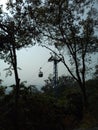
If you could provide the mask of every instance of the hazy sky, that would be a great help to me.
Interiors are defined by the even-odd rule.
[[[17,50],[18,66],[23,70],[19,70],[19,76],[22,82],[23,81],[27,81],[29,85],[30,84],[38,85],[42,85],[44,84],[44,80],[48,78],[49,74],[53,74],[53,63],[49,62],[48,63],[48,59],[49,59],[51,55],[50,56],[50,51],[45,48],[37,46],[32,46],[34,47],[19,50],[18,52]],[[10,78],[10,76],[6,78],[5,79],[6,71],[3,70],[8,67],[8,65],[2,61],[0,61],[1,62],[0,65],[0,70],[1,74],[0,78],[4,80],[3,84],[5,85],[9,85],[14,83],[14,79],[13,74]],[[58,66],[58,75],[60,76],[64,74],[66,74],[66,70],[63,64],[61,63],[59,63]],[[39,78],[38,75],[40,66],[41,68],[42,66],[42,70],[44,74],[42,78]]]
[[[5,3],[9,0],[0,0],[0,5],[3,4],[3,8],[4,10],[6,6]]]
[[[21,83],[23,81],[28,81],[26,82],[30,85],[31,84],[35,85],[40,86],[44,85],[44,80],[48,78],[49,74],[53,74],[53,62],[48,62],[48,58],[49,59],[51,55],[50,56],[50,51],[45,48],[35,45],[37,46],[34,46],[30,48],[20,49],[22,50],[17,51],[18,65],[21,69],[22,70],[18,70],[19,74],[19,78],[21,79]],[[1,74],[0,79],[1,79],[5,80],[3,82],[4,85],[10,85],[15,83],[14,78],[14,73],[11,77],[9,76],[5,78],[6,73],[7,72],[3,70],[8,67],[7,63],[5,63],[2,61],[4,60],[0,61],[0,70]],[[64,75],[68,75],[68,71],[67,73],[65,66],[60,62],[58,65],[58,76]],[[90,65],[89,64],[89,68],[91,66],[94,71],[93,65],[94,67],[97,61],[98,64],[98,55],[92,55],[92,61]],[[42,67],[43,77],[41,78],[38,77],[39,69],[41,67]],[[68,58],[65,54],[66,58],[65,58],[67,62],[68,60]],[[91,75],[90,70],[88,76],[90,77]]]
[[[51,55],[50,56],[50,51],[45,48],[44,48],[37,46],[33,46],[32,48],[28,48],[17,51],[18,65],[22,70],[19,70],[19,76],[21,80],[21,82],[23,81],[27,81],[28,84],[39,85],[37,86],[41,85],[40,86],[44,84],[44,80],[47,79],[48,75],[53,73],[53,63],[48,62],[48,60]],[[0,70],[1,74],[0,79],[3,79],[3,84],[6,85],[10,85],[15,83],[14,79],[14,75],[13,75],[10,77],[5,78],[6,72],[4,71],[3,70],[8,67],[8,65],[2,61],[0,61]],[[63,64],[61,63],[59,63],[58,66],[58,74],[59,76],[63,75],[67,75],[67,72]],[[39,78],[38,75],[40,66],[41,68],[42,66],[42,70],[44,74],[43,78]],[[8,0],[0,0],[0,4],[2,4]],[[98,60],[97,56],[96,59],[94,57],[95,61]],[[95,64],[94,61],[93,64]],[[4,7],[5,9],[5,6]],[[66,58],[67,60],[67,57]]]
[[[51,55],[50,56],[50,51],[45,48],[40,47],[36,46],[34,46],[31,48],[23,49],[19,51],[17,51],[18,65],[22,70],[19,70],[19,76],[22,82],[23,81],[27,81],[29,85],[30,84],[38,85],[42,85],[44,84],[44,80],[48,78],[49,74],[52,74],[53,72],[53,63],[49,63],[48,60]],[[4,60],[0,61],[0,70],[1,74],[0,79],[3,79],[3,84],[6,85],[10,85],[14,83],[15,83],[14,78],[14,74],[10,77],[6,77],[5,79],[6,71],[4,71],[4,69],[9,67],[8,66],[7,64],[2,61]],[[62,74],[66,73],[66,70],[63,64],[61,63],[59,63],[58,68],[58,73],[59,71],[58,75],[62,75]],[[40,66],[41,68],[42,66],[42,70],[44,74],[43,78],[39,78],[38,75]],[[5,5],[4,3],[5,3],[9,0],[0,0],[0,4],[3,4],[4,5],[3,7],[4,11],[6,7]]]

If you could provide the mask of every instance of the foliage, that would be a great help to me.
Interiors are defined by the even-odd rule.
[[[45,4],[38,9],[37,11],[39,16],[37,20],[39,26],[41,26],[40,31],[41,31],[46,42],[45,46],[47,46],[47,43],[51,42],[58,50],[62,58],[62,62],[65,66],[70,74],[78,83],[80,87],[83,94],[84,100],[84,104],[86,104],[86,100],[87,100],[85,84],[86,80],[86,75],[89,67],[88,65],[91,60],[91,58],[89,54],[95,52],[95,54],[98,50],[98,37],[95,33],[96,23],[95,25],[96,19],[93,18],[94,16],[92,12],[92,11],[96,10],[96,14],[97,12],[97,11],[94,7],[94,1],[88,0],[78,2],[74,0],[68,0],[63,1],[56,0],[58,1],[50,0],[45,0]],[[66,50],[69,57],[69,61],[70,65],[67,63],[65,55],[67,53],[62,53],[63,48],[64,50]],[[49,48],[47,47],[46,47],[47,49]],[[60,55],[58,54],[57,54],[58,56]]]
[[[35,24],[34,20],[29,20],[27,8],[30,8],[27,6],[29,6],[26,1],[22,3],[22,1],[10,1],[12,0],[8,1],[7,8],[9,12],[7,13],[2,12],[0,15],[0,58],[12,65],[13,60],[12,62],[11,58],[13,54],[12,49],[13,44],[15,48],[15,49],[19,49],[23,47],[28,47],[26,46],[34,45],[36,40],[39,39],[39,34],[36,28],[36,22]],[[35,8],[36,8],[37,5],[31,5]],[[11,66],[10,69],[11,71]]]
[[[8,13],[0,12],[0,59],[2,59],[9,64],[9,67],[6,69],[4,70],[7,70],[7,75],[12,75],[12,71],[14,72],[15,80],[14,90],[13,97],[15,101],[11,110],[14,115],[14,119],[13,119],[16,126],[17,127],[13,128],[17,130],[19,126],[19,114],[18,110],[19,102],[19,97],[21,97],[21,92],[20,87],[22,84],[20,86],[20,79],[18,73],[18,69],[19,69],[17,61],[17,50],[18,50],[24,47],[30,46],[36,44],[34,43],[40,39],[40,34],[37,30],[35,21],[35,17],[33,17],[33,20],[29,19],[29,10],[31,9],[29,5],[30,5],[30,2],[26,1],[20,1],[14,0],[16,1],[9,0],[7,4],[7,9]],[[34,9],[41,4],[39,3],[41,2],[34,2],[32,1],[33,10]],[[24,92],[26,92],[25,89]],[[31,88],[30,86],[29,88]],[[30,89],[29,90],[30,92]]]
[[[95,87],[93,87],[95,80],[89,80],[91,81],[87,81],[87,86],[89,101],[89,105],[88,110],[84,111],[86,112],[84,113],[82,104],[81,95],[75,86],[70,86],[70,91],[67,91],[68,87],[67,86],[63,88],[63,94],[61,93],[59,97],[55,97],[55,95],[51,95],[50,93],[38,91],[35,91],[36,87],[31,91],[32,87],[26,86],[25,82],[20,83],[20,96],[19,100],[18,109],[19,117],[18,115],[19,123],[19,129],[24,130],[29,130],[27,129],[35,130],[33,129],[41,130],[39,129],[48,130],[53,129],[57,130],[62,129],[68,129],[72,130],[72,129],[80,127],[83,128],[88,128],[97,126],[98,117],[97,114],[98,114],[97,109],[97,93],[98,88],[96,83],[96,91],[95,89],[94,91]],[[15,107],[14,102],[15,104],[14,95],[14,85],[12,85],[12,89],[13,88],[10,92],[6,94],[6,93],[3,94],[3,98],[0,98],[0,129],[2,130],[6,130],[10,129],[11,130],[15,129]]]
[[[90,113],[93,113],[91,114],[95,116],[95,119],[98,118],[97,106],[96,108],[97,105],[98,107],[98,101],[97,103],[98,97],[98,93],[97,95],[98,91],[98,79],[92,79],[88,81],[87,82],[87,90],[89,103],[90,107],[89,105]],[[92,104],[92,105],[91,106],[91,104]]]
[[[98,76],[98,65],[96,65],[95,68],[94,78],[96,78],[97,80]]]
[[[44,93],[51,94],[52,97],[53,95],[60,98],[61,97],[65,98],[64,97],[65,95],[66,97],[69,92],[70,94],[74,92],[75,93],[80,92],[80,91],[77,84],[73,78],[69,76],[64,76],[64,75],[58,78],[58,84],[56,88],[53,87],[53,78],[49,77],[47,78],[49,79],[45,80],[45,87],[44,85],[41,89]]]
[[[0,86],[0,98],[2,98],[5,94],[6,87]]]

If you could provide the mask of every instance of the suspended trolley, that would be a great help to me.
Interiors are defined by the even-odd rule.
[[[42,78],[43,76],[43,72],[41,70],[42,68],[40,66],[38,77]]]

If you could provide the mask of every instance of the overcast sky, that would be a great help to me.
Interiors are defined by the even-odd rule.
[[[23,81],[27,81],[28,84],[32,84],[35,85],[40,86],[44,84],[44,80],[48,78],[49,74],[53,74],[53,63],[48,62],[48,60],[51,55],[50,56],[50,51],[45,48],[43,48],[38,46],[34,46],[31,48],[22,49],[18,51],[17,52],[18,63],[18,67],[22,68],[21,69],[20,71],[19,69],[19,76],[21,80],[21,82]],[[3,79],[3,84],[6,85],[10,85],[15,83],[14,79],[14,75],[13,75],[10,77],[5,78],[6,72],[3,70],[8,67],[8,65],[2,61],[0,61],[0,70],[1,74],[0,79]],[[59,63],[58,66],[58,74],[59,76],[63,75],[67,75],[68,74],[66,70],[64,65],[61,63]],[[38,78],[39,68],[42,67],[43,74],[44,74],[42,78]],[[2,4],[8,0],[0,0],[0,4]],[[98,60],[97,56],[95,60],[95,61]],[[95,64],[94,61],[93,64]],[[67,57],[66,58],[67,60]]]
[[[19,76],[21,80],[21,82],[23,81],[27,81],[28,84],[39,85],[37,86],[41,85],[40,86],[44,84],[44,80],[48,78],[49,74],[53,74],[53,63],[49,63],[48,60],[49,59],[51,55],[50,56],[50,51],[45,48],[43,48],[38,46],[34,46],[31,48],[24,49],[17,51],[18,65],[19,68],[20,66],[21,70],[19,70]],[[9,68],[8,67],[7,63],[5,63],[2,61],[4,60],[0,61],[0,70],[1,74],[0,79],[3,79],[3,84],[6,85],[10,85],[15,83],[14,78],[14,74],[10,77],[6,77],[5,79],[6,71],[4,71],[5,68]],[[58,68],[58,75],[60,76],[64,74],[66,74],[66,70],[63,64],[61,63],[59,63]],[[43,78],[39,78],[38,75],[40,66],[41,68],[42,66],[43,75],[44,73]],[[4,11],[6,7],[4,3],[8,2],[6,1],[8,0],[0,0],[0,4],[4,4],[3,10],[4,8]]]
[[[21,69],[20,71],[19,69],[19,76],[21,80],[22,83],[22,81],[26,81],[29,83],[27,84],[31,84],[35,85],[40,86],[44,84],[44,80],[48,78],[49,74],[53,74],[53,62],[48,62],[48,58],[49,59],[51,55],[50,56],[50,51],[45,48],[37,46],[33,46],[33,47],[25,49],[20,49],[22,50],[17,51],[18,64],[18,67],[22,68]],[[7,63],[5,63],[2,61],[0,61],[0,70],[1,74],[0,78],[4,80],[3,84],[6,85],[10,85],[14,83],[15,82],[14,79],[14,75],[13,75],[10,77],[5,78],[6,73],[7,72],[3,70],[8,67]],[[58,66],[58,74],[59,76],[67,74],[66,70],[63,64],[61,63],[59,63]],[[38,78],[39,68],[42,67],[43,74],[44,74],[42,78]]]

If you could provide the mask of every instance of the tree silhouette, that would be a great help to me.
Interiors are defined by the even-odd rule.
[[[17,57],[17,50],[21,49],[21,48],[30,46],[34,45],[37,40],[39,40],[40,36],[36,28],[36,25],[33,20],[30,20],[28,16],[29,15],[27,9],[28,7],[29,9],[29,3],[25,1],[13,1],[9,0],[7,4],[8,13],[6,13],[2,12],[0,15],[0,58],[2,59],[9,64],[9,68],[5,69],[7,70],[7,74],[10,75],[12,74],[12,70],[14,71],[15,79],[15,84],[16,82],[15,89],[15,99],[16,123],[16,129],[18,129],[18,106],[19,98],[20,84],[20,80],[18,72],[18,68]],[[36,2],[32,4],[34,4],[34,7],[35,9],[37,5]]]
[[[89,60],[90,62],[90,58],[89,54],[93,52],[97,52],[98,51],[97,46],[98,38],[96,34],[95,36],[95,30],[96,26],[95,21],[91,12],[94,10],[93,7],[93,2],[91,0],[81,1],[78,2],[74,0],[73,1],[69,0],[63,0],[59,1],[59,0],[54,1],[50,0],[45,0],[45,4],[41,7],[38,10],[39,17],[38,18],[39,23],[38,25],[42,27],[40,30],[42,33],[45,40],[47,40],[46,44],[43,46],[52,51],[54,51],[48,48],[47,46],[47,43],[49,43],[53,45],[58,49],[60,58],[62,57],[62,62],[65,66],[70,74],[78,83],[80,87],[83,94],[84,102],[85,106],[86,104],[87,97],[86,94],[86,88],[85,84],[86,78],[86,74],[88,66],[87,67]],[[62,53],[62,50],[66,51],[69,56],[70,66],[67,64],[66,60],[65,53]],[[73,69],[70,68],[73,66]]]

